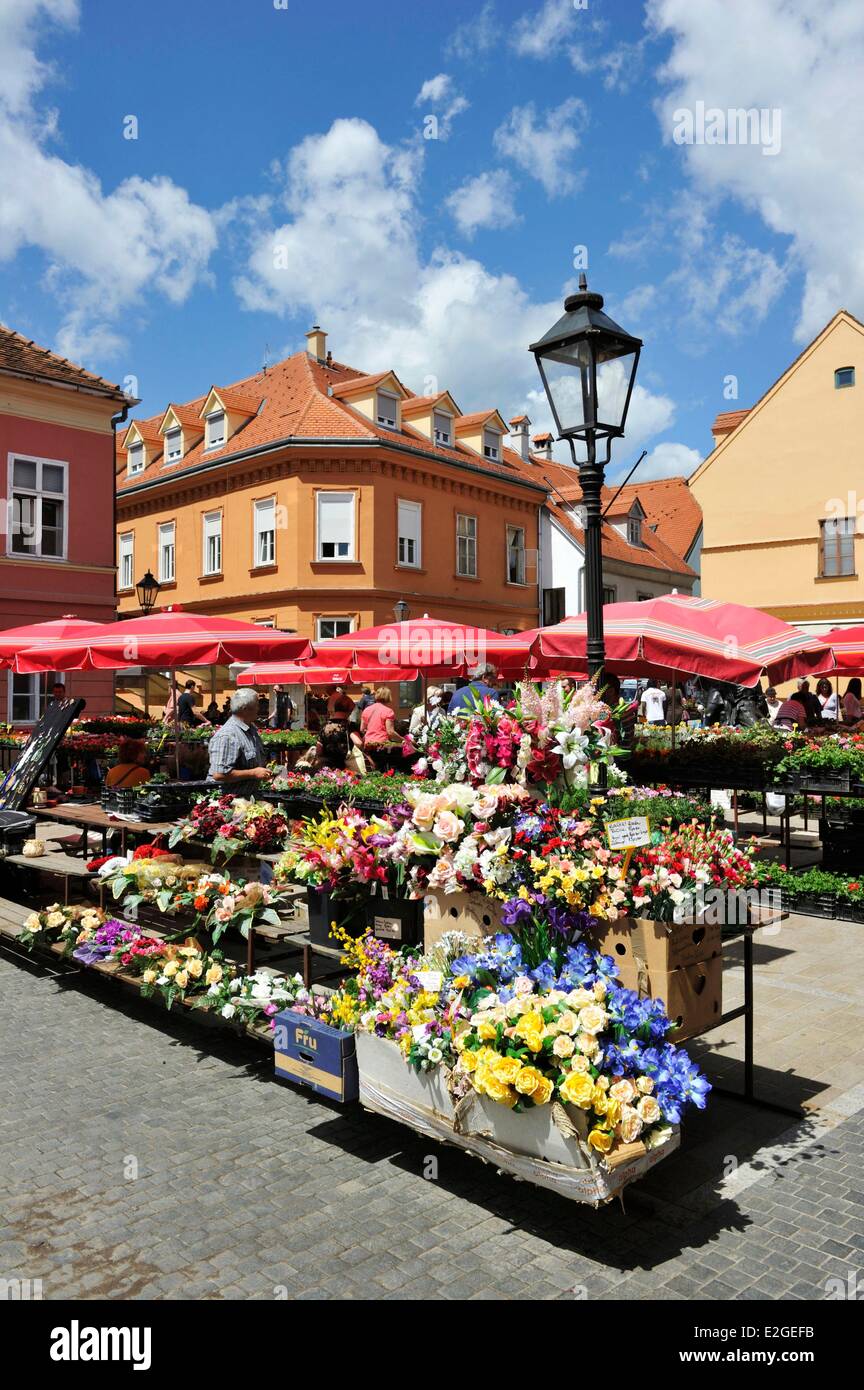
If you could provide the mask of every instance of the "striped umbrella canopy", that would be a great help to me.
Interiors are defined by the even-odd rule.
[[[379,666],[414,668],[426,674],[443,677],[467,674],[487,664],[495,665],[529,659],[531,645],[521,633],[510,636],[483,628],[424,616],[418,619],[387,623],[316,643],[314,649],[314,664],[331,663],[361,667],[373,663]]]
[[[17,672],[26,669],[18,665],[19,652],[35,645],[65,639],[80,640],[110,631],[113,624],[94,623],[82,620],[71,614],[67,614],[57,619],[5,629],[0,633],[0,665],[5,665]]]
[[[825,638],[816,638],[758,609],[713,599],[672,594],[637,602],[604,605],[604,636],[609,667],[620,675],[700,676],[747,686],[755,686],[764,674],[775,685],[793,678],[820,674],[833,668],[835,658]],[[587,615],[583,613],[540,631],[531,649],[540,662],[563,667],[568,661],[575,666],[586,663]]]
[[[293,660],[306,654],[311,646],[306,638],[236,619],[186,612],[179,608],[169,608],[140,617],[102,626],[97,633],[56,638],[19,652],[17,669],[24,671],[91,669],[118,669],[128,666],[160,667],[173,669],[193,666],[282,659]]]
[[[835,673],[845,673],[849,675],[864,674],[864,624],[854,627],[834,629],[819,636],[819,640],[832,648],[836,663],[834,669]]]
[[[249,667],[237,677],[238,686],[263,686],[279,684],[301,683],[309,686],[320,685],[336,685],[383,684],[389,681],[415,681],[419,674],[416,668],[385,667],[381,666],[353,667],[333,667],[310,661],[310,664],[290,663],[260,663]]]

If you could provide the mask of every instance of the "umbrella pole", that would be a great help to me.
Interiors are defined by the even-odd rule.
[[[173,701],[173,717],[175,748],[175,768],[176,780],[180,781],[180,769],[179,746],[180,739],[179,724],[179,716],[176,683],[176,668],[171,668],[170,674],[171,690]]]
[[[672,686],[672,703],[671,742],[671,747],[674,751],[676,744],[676,724],[675,720],[676,706],[676,694],[677,678],[673,675]]]

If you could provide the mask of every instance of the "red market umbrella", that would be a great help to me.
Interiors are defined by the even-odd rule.
[[[69,614],[57,619],[10,628],[0,631],[0,665],[7,665],[19,672],[18,657],[20,652],[37,644],[48,643],[65,639],[80,640],[99,635],[111,630],[110,624],[88,622]]]
[[[256,661],[291,660],[304,655],[311,649],[306,638],[240,620],[186,612],[177,607],[103,626],[98,633],[56,638],[20,652],[18,660],[20,671],[91,669],[118,669],[128,665],[171,668]]]
[[[834,653],[836,663],[832,671],[837,674],[864,674],[864,625],[855,627],[837,628],[819,635],[819,641],[831,647]]]
[[[308,685],[325,684],[382,684],[388,681],[415,681],[419,675],[416,668],[374,666],[358,667],[341,667],[323,666],[310,660],[310,664],[288,663],[266,663],[253,665],[239,675],[237,681],[238,686],[263,686],[285,683],[300,683]]]
[[[699,676],[754,687],[764,673],[775,685],[799,676],[812,676],[832,669],[835,660],[826,639],[814,637],[757,609],[707,598],[670,594],[649,600],[604,605],[604,634],[609,667],[621,675]],[[586,664],[587,614],[581,614],[539,631],[532,650],[540,665]]]
[[[508,636],[491,630],[429,617],[425,614],[423,618],[387,623],[316,643],[313,661],[318,665],[330,662],[361,667],[373,663],[379,666],[414,668],[429,676],[464,675],[478,667],[511,660],[517,662],[520,656],[528,657],[530,646],[519,634]]]

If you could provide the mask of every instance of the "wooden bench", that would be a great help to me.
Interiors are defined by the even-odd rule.
[[[8,855],[2,862],[60,878],[63,882],[63,903],[68,906],[70,899],[70,884],[74,882],[80,884],[82,880],[89,883],[93,877],[86,867],[85,861],[58,851],[50,851],[40,856]],[[104,907],[104,885],[99,883],[99,905]]]

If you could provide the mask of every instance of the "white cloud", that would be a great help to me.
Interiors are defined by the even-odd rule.
[[[446,204],[462,233],[470,238],[480,228],[500,228],[514,224],[518,219],[514,203],[514,191],[513,180],[506,170],[492,170],[466,180],[447,197]]]
[[[423,83],[414,102],[415,107],[425,106],[430,114],[435,114],[438,122],[437,139],[446,140],[449,136],[454,119],[468,109],[470,103],[464,96],[456,91],[451,76],[445,73],[440,73]]]
[[[697,102],[719,110],[761,108],[781,112],[780,153],[766,156],[758,144],[692,144],[679,147],[698,191],[709,201],[731,195],[759,215],[767,228],[788,240],[792,262],[804,277],[796,340],[808,341],[841,306],[864,313],[864,246],[856,230],[864,221],[864,182],[860,177],[860,152],[864,143],[864,111],[860,99],[861,73],[864,68],[864,9],[858,0],[838,0],[817,6],[806,0],[699,0],[655,0],[648,13],[653,35],[672,41],[669,57],[660,75],[667,89],[657,108],[664,137],[671,142],[676,110],[696,110]],[[773,271],[765,264],[749,268],[764,296],[770,294]]]
[[[500,41],[500,27],[497,20],[493,0],[487,0],[477,15],[459,25],[448,41],[445,47],[448,55],[464,61],[470,61],[482,58]]]
[[[510,44],[520,56],[541,60],[548,60],[566,57],[579,76],[602,77],[604,87],[610,90],[625,90],[639,74],[644,56],[645,38],[630,42],[608,42],[608,36],[614,25],[594,12],[594,7],[577,7],[572,0],[546,0],[539,11],[528,12],[518,20],[511,33]]]
[[[68,356],[90,360],[115,356],[123,342],[115,322],[148,292],[158,293],[174,304],[183,302],[204,273],[217,240],[211,214],[191,202],[186,191],[166,178],[128,178],[106,195],[95,175],[86,168],[66,162],[47,147],[57,121],[53,114],[37,110],[33,103],[53,71],[36,57],[33,45],[40,22],[48,16],[74,26],[78,5],[71,0],[48,4],[40,0],[8,0],[0,9],[0,49],[7,86],[0,85],[0,166],[3,176],[3,195],[0,204],[0,260],[11,261],[23,248],[34,247],[45,255],[45,282],[65,313],[56,337],[59,350]]]
[[[494,145],[499,154],[513,160],[523,171],[540,181],[550,197],[574,192],[583,176],[568,165],[579,146],[586,119],[586,108],[578,98],[571,97],[557,107],[546,111],[544,116],[539,122],[533,102],[513,109],[505,122],[494,133]]]
[[[546,0],[539,12],[527,13],[516,22],[511,38],[512,47],[521,56],[543,59],[555,56],[564,40],[572,34],[575,11],[571,0]]]
[[[648,454],[634,476],[634,481],[646,481],[679,476],[688,477],[702,461],[702,456],[699,451],[683,444],[666,441],[660,441]]]

